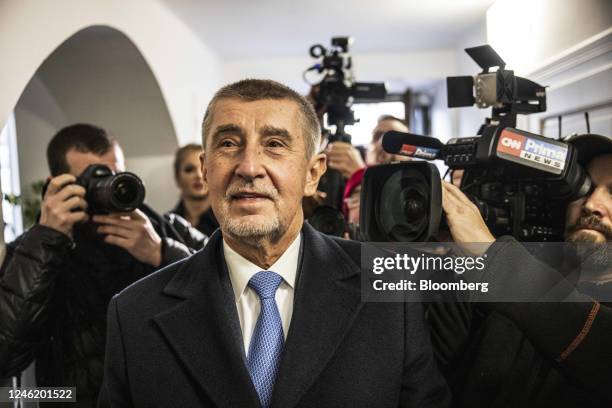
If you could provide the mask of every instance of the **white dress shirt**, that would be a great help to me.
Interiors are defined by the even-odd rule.
[[[263,269],[252,263],[232,249],[224,240],[223,245],[223,250],[234,294],[240,325],[242,331],[245,353],[248,357],[249,344],[259,316],[261,306],[259,295],[247,285],[253,275],[263,270]],[[275,294],[275,298],[282,322],[284,337],[286,339],[292,316],[295,282],[298,265],[301,234],[298,234],[296,238],[283,254],[268,270],[279,274],[283,279]]]

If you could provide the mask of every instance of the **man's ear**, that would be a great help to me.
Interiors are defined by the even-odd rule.
[[[203,182],[205,193],[208,194],[208,190],[207,171],[205,153],[206,152],[202,151],[199,156],[201,167]]]
[[[321,153],[315,155],[309,160],[304,191],[304,196],[307,197],[313,196],[317,190],[318,185],[320,179],[327,169],[326,160],[326,155]]]

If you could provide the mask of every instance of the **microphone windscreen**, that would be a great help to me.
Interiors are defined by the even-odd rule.
[[[382,146],[385,152],[391,154],[419,158],[429,160],[433,160],[439,158],[444,144],[437,139],[430,137],[408,133],[391,131],[384,134],[382,140]]]

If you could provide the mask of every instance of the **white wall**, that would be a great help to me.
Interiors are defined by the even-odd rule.
[[[21,194],[27,197],[32,196],[31,184],[45,178],[49,174],[46,156],[46,147],[52,135],[67,123],[66,115],[44,82],[39,77],[34,77],[27,87],[15,109],[15,116],[16,132],[18,136],[18,156]]]
[[[457,75],[474,75],[480,72],[481,68],[473,61],[465,51],[466,48],[487,44],[487,25],[486,18],[483,16],[466,35],[458,41],[455,57],[457,60]],[[455,122],[454,129],[456,133],[455,137],[463,137],[472,136],[476,134],[480,126],[483,124],[486,117],[490,116],[490,109],[479,109],[475,107],[452,108]]]
[[[220,72],[219,59],[179,19],[157,0],[140,0],[124,1],[116,0],[77,2],[66,0],[43,0],[35,1],[5,0],[0,3],[0,51],[4,57],[0,67],[0,124],[4,123],[16,104],[25,87],[43,61],[54,49],[79,30],[94,25],[105,25],[115,28],[126,35],[136,45],[151,68],[159,84],[167,105],[180,145],[197,139],[201,118],[205,105],[219,85]]]
[[[156,154],[161,151],[171,152],[177,147],[177,141],[163,96],[151,70],[136,47],[131,43],[129,39],[117,31],[107,27],[91,27],[80,32],[70,38],[50,55],[37,71],[36,75],[45,83],[67,116],[68,124],[79,121],[97,124],[112,131],[121,143],[127,156]]]
[[[480,126],[484,121],[485,117],[489,114],[489,110],[481,110],[474,107],[448,108],[447,99],[446,76],[469,75],[476,75],[480,70],[463,49],[486,44],[486,21],[484,17],[476,22],[472,28],[461,37],[457,39],[457,44],[452,54],[452,72],[440,76],[432,89],[434,102],[432,108],[432,135],[445,142],[454,137],[465,137],[475,135]]]
[[[91,123],[102,127],[109,131],[118,139],[124,150],[128,163],[134,163],[129,169],[142,177],[144,182],[149,185],[146,201],[158,211],[166,211],[173,205],[176,197],[169,193],[166,185],[173,184],[172,166],[168,165],[165,171],[159,171],[153,176],[150,171],[151,166],[171,162],[177,146],[177,139],[163,97],[152,73],[139,52],[127,38],[116,30],[105,27],[90,27],[74,35],[52,53],[41,66],[19,100],[15,109],[22,191],[26,196],[31,194],[30,183],[46,178],[49,174],[45,154],[46,147],[52,136],[62,127],[76,123]],[[147,165],[147,159],[155,163]]]
[[[16,108],[23,192],[28,192],[30,183],[47,175],[45,152],[46,144],[53,133],[62,126],[79,121],[90,121],[114,131],[126,149],[126,156],[132,170],[138,173],[150,174],[150,169],[161,163],[170,163],[176,146],[200,139],[200,124],[206,104],[220,83],[220,61],[198,37],[161,3],[155,0],[73,2],[68,0],[48,0],[32,1],[6,0],[0,2],[0,51],[4,57],[0,69],[0,125],[4,123],[11,111]],[[151,109],[151,103],[141,103],[130,94],[130,84],[124,80],[120,103],[113,103],[109,98],[118,96],[116,87],[113,92],[104,92],[104,82],[96,83],[100,78],[90,76],[107,57],[107,78],[121,79],[121,70],[112,70],[113,63],[121,65],[112,46],[98,56],[89,54],[89,65],[81,59],[68,58],[65,66],[53,66],[34,81],[24,95],[21,106],[16,106],[26,87],[46,59],[67,39],[84,28],[97,25],[112,27],[123,33],[134,45],[152,72],[161,92],[157,97],[166,108],[170,118],[169,126],[158,126],[163,110]],[[148,201],[158,210],[166,210],[173,205],[176,197],[176,188],[157,195],[150,187]],[[144,181],[147,185],[173,185],[171,166],[167,173],[157,172],[154,179]],[[140,137],[146,127],[157,130],[157,134],[172,133],[164,140]],[[97,87],[100,103],[88,103],[83,84],[90,89]],[[131,79],[136,84],[143,79],[136,76]],[[147,99],[140,89],[138,97]],[[131,61],[123,61],[127,67]],[[83,74],[75,74],[78,68]]]
[[[162,214],[172,209],[178,201],[179,191],[175,184],[173,172],[173,168],[174,154],[162,154],[142,157],[134,156],[126,158],[126,165],[129,170],[134,172],[140,176],[145,184],[146,192],[146,202]]]
[[[508,68],[547,87],[547,111],[541,114],[535,114],[519,118],[518,126],[536,133],[541,133],[543,119],[578,111],[591,110],[594,106],[612,105],[612,3],[608,0],[541,0],[537,2],[498,0],[487,12],[487,29],[489,40],[506,61]],[[509,19],[517,21],[513,36],[505,35],[505,23]],[[611,120],[608,116],[598,129],[609,129]],[[570,131],[586,132],[586,125],[576,125]],[[571,128],[567,125],[563,134]]]
[[[487,43],[492,45],[506,62],[508,69],[515,69],[516,74],[529,78],[547,86],[547,113],[518,118],[518,126],[536,132],[540,132],[540,122],[542,118],[577,109],[610,101],[610,54],[606,51],[612,48],[608,32],[612,26],[612,3],[608,0],[540,0],[536,1],[518,0],[497,0],[474,28],[458,40],[456,52],[456,75],[474,75],[481,70],[462,49]],[[490,109],[478,109],[473,107],[451,109],[450,118],[455,136],[466,136],[474,134],[490,113]],[[434,127],[437,114],[445,126],[446,116],[441,112],[445,106],[436,104],[434,114]],[[508,29],[511,20],[513,29]]]
[[[391,92],[403,92],[407,86],[417,86],[448,75],[452,75],[455,70],[454,50],[441,49],[443,50],[420,51],[397,53],[352,53],[352,60],[357,81],[368,82],[387,81]],[[276,58],[264,58],[228,61],[224,63],[224,81],[227,83],[247,77],[255,77],[273,79],[281,82],[303,93],[307,93],[309,88],[302,78],[302,73],[316,61],[307,54],[308,50],[304,50],[304,55],[292,57]]]
[[[433,96],[433,103],[431,111],[432,129],[432,136],[444,142],[448,141],[450,138],[460,136],[457,132],[457,113],[447,108],[446,81],[443,79],[439,79],[436,83],[432,90]]]
[[[518,74],[524,75],[532,72],[543,64],[550,63],[557,55],[612,26],[612,2],[608,0],[497,0],[487,12],[487,29],[489,42],[495,47],[511,69],[515,69]]]
[[[562,136],[566,136],[570,133],[586,133],[586,122],[580,117],[580,113],[588,111],[592,114],[591,118],[592,132],[611,136],[612,126],[612,54],[612,28],[600,34],[581,42],[580,46],[573,47],[531,74],[532,79],[547,86],[547,112],[531,115],[522,122],[523,127],[538,134],[542,131],[543,121],[547,118],[554,118],[560,115],[565,117],[562,127]],[[573,123],[568,121],[571,112],[577,112],[573,116]],[[556,131],[547,136],[558,137],[558,126]]]

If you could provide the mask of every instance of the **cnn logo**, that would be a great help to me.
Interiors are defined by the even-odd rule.
[[[517,150],[521,150],[522,142],[513,138],[509,137],[503,137],[501,140],[501,144],[506,147]]]

